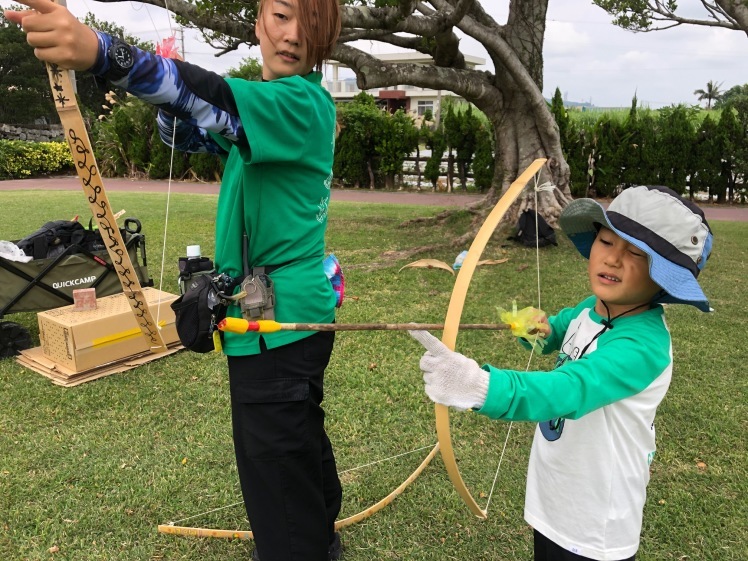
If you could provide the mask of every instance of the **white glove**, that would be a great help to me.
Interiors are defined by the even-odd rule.
[[[489,380],[489,373],[484,370],[473,360],[451,350],[438,339],[425,331],[409,331],[410,335],[424,346],[426,350],[420,361],[420,367],[423,372],[426,393],[432,401],[462,410],[471,409],[480,409],[484,405],[488,390]]]

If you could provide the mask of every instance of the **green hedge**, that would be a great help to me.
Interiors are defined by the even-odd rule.
[[[0,179],[21,179],[73,170],[73,163],[67,143],[61,142],[32,142],[16,140],[0,140]]]

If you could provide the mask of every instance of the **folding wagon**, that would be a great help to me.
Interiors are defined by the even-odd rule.
[[[23,245],[27,255],[33,253],[36,258],[26,263],[0,257],[0,320],[6,315],[24,312],[36,312],[73,304],[73,290],[95,287],[97,298],[122,292],[122,287],[99,231],[79,227],[74,236],[60,235],[40,235],[49,233],[50,226],[70,221],[57,221],[45,224],[40,230],[18,242],[19,246]],[[139,220],[128,217],[120,230],[128,253],[142,287],[154,286],[148,274],[145,239]],[[10,357],[32,346],[32,340],[29,330],[18,322],[0,321],[0,359]]]

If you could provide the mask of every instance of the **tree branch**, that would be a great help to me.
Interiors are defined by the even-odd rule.
[[[741,30],[748,34],[748,6],[744,0],[699,0],[707,13],[707,19],[689,18],[680,16],[676,13],[677,5],[657,0],[647,0],[641,3],[633,3],[629,0],[593,0],[592,2],[614,16],[613,24],[626,29],[639,32],[659,31],[682,25],[695,25],[711,27],[718,27],[735,30]],[[671,25],[659,25],[652,22],[669,22]]]

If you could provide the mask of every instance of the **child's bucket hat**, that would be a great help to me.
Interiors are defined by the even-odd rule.
[[[709,303],[697,280],[698,275],[705,265],[712,248],[713,236],[702,210],[692,202],[682,198],[669,188],[657,186],[637,186],[626,189],[609,204],[607,211],[593,199],[585,198],[572,201],[560,215],[560,226],[583,256],[589,259],[591,247],[600,225],[607,228],[648,255],[649,275],[664,291],[655,297],[654,302],[690,304],[705,312],[711,311]]]

